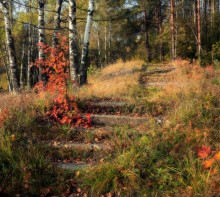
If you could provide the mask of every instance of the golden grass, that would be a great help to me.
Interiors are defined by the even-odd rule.
[[[108,97],[115,98],[126,98],[129,93],[129,90],[134,87],[138,85],[138,79],[142,66],[144,63],[144,61],[138,60],[133,60],[135,61],[125,62],[127,63],[122,62],[118,62],[114,64],[110,65],[103,69],[98,73],[89,77],[88,80],[88,85],[84,86],[80,91],[79,94],[80,98],[90,98],[94,97],[101,98],[110,98]]]
[[[175,70],[170,73],[170,74],[174,75],[172,83],[173,81],[174,83],[169,84],[164,87],[163,91],[161,91],[158,98],[165,98],[169,99],[171,97],[175,97],[175,95],[181,94],[185,94],[185,95],[189,94],[193,92],[195,94],[203,94],[205,89],[206,90],[212,91],[216,92],[216,89],[211,82],[215,77],[216,79],[216,73],[217,73],[212,66],[208,66],[204,68],[203,68],[196,64],[191,64],[187,61],[183,60],[177,60],[173,62],[173,66],[175,67]]]
[[[14,109],[19,108],[23,108],[28,105],[32,105],[36,100],[38,96],[37,94],[33,93],[26,93],[18,94],[8,93],[4,93],[6,94],[1,94],[0,110],[7,109],[9,110],[13,108]]]

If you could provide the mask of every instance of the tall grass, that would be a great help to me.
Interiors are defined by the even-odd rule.
[[[190,64],[186,61],[179,60],[173,63],[176,69],[173,73],[177,85],[173,86],[167,86],[153,99],[148,100],[146,108],[150,106],[150,109],[159,110],[153,107],[155,105],[167,106],[165,114],[163,113],[165,121],[163,127],[158,127],[156,123],[152,124],[146,133],[141,133],[135,129],[123,128],[119,128],[112,137],[115,144],[115,152],[109,160],[101,165],[93,168],[85,172],[81,178],[82,185],[89,191],[91,196],[103,195],[109,193],[116,196],[178,196],[182,195],[191,196],[211,196],[218,193],[219,180],[219,173],[213,173],[213,168],[219,172],[219,162],[217,162],[209,169],[204,169],[203,163],[204,159],[199,158],[197,154],[197,149],[203,145],[210,146],[213,151],[209,157],[211,158],[215,152],[220,150],[219,132],[220,128],[220,90],[218,84],[211,82],[219,77],[216,71],[212,67],[202,68],[196,65]]]

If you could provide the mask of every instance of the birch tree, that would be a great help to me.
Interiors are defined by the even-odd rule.
[[[57,36],[60,30],[61,26],[61,10],[62,8],[63,0],[56,0],[56,13],[54,17],[54,30],[55,28],[53,35],[53,39],[52,44],[53,42],[53,47],[57,47],[55,46],[58,45],[58,38]]]
[[[9,63],[10,71],[11,76],[9,77],[11,78],[12,90],[14,92],[18,92],[19,88],[18,70],[17,68],[16,55],[15,51],[14,40],[12,34],[11,23],[9,11],[9,6],[8,1],[4,0],[0,0],[0,5],[1,5],[4,16],[5,27],[6,41],[7,48],[8,54]]]
[[[31,20],[32,14],[31,15],[32,11],[31,10],[32,0],[29,0],[28,8],[27,10],[29,14],[28,31],[28,46],[27,63],[27,85],[29,89],[31,86],[31,67],[32,61],[33,59],[32,60],[33,50],[33,39],[32,37],[33,29],[31,25],[32,19]]]
[[[38,43],[41,44],[45,43],[45,21],[44,17],[45,18],[44,14],[45,14],[44,12],[46,0],[38,0],[38,37],[39,35],[38,39]],[[39,49],[38,56],[39,60],[44,60],[45,57],[44,52],[42,48],[43,47],[39,47]],[[39,65],[39,81],[44,81],[45,83],[45,79],[42,73],[42,67],[43,66]]]
[[[79,71],[78,60],[78,56],[77,39],[77,35],[76,18],[76,0],[69,0],[69,50],[70,68],[70,74],[71,80],[78,82],[78,75]]]
[[[89,0],[89,6],[88,10],[86,26],[85,30],[83,46],[81,61],[80,78],[80,85],[83,85],[87,83],[87,75],[88,63],[89,45],[90,32],[92,24],[93,19],[94,7],[94,0]]]

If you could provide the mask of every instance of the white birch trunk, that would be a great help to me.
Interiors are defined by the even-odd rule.
[[[9,63],[9,59],[7,53],[7,47],[5,43],[3,45],[4,48],[3,49],[4,53],[3,58],[3,62],[6,69],[7,78],[8,82],[9,92],[13,91],[12,90],[12,85],[10,76],[11,76],[10,72],[10,68],[8,68]],[[6,60],[5,58],[6,56]]]
[[[29,14],[28,35],[28,47],[27,62],[27,87],[30,88],[31,88],[31,71],[32,57],[33,45],[32,34],[31,19],[31,8],[27,8],[29,9],[27,10]],[[27,5],[31,6],[32,0],[29,0],[29,4]]]
[[[80,80],[80,85],[83,85],[87,83],[87,76],[88,62],[89,46],[90,32],[92,24],[93,19],[94,7],[94,0],[89,0],[89,6],[88,10],[87,21],[85,30],[83,46],[81,62]]]
[[[72,81],[78,82],[78,75],[79,71],[78,60],[78,55],[77,40],[77,36],[76,19],[76,0],[69,0],[69,50],[70,68],[70,76]]]
[[[44,9],[46,1],[44,0],[38,0],[38,43],[42,43],[41,44],[45,43],[45,24],[44,13]],[[39,46],[38,56],[39,60],[44,60],[45,57],[43,49],[40,47]],[[39,81],[45,81],[45,80],[42,74],[42,67],[43,66],[39,65]]]
[[[4,16],[5,27],[6,39],[6,43],[8,51],[9,64],[11,76],[12,90],[13,92],[17,92],[19,91],[19,87],[18,72],[16,61],[16,55],[15,51],[14,40],[12,34],[11,26],[11,22],[10,18],[8,1],[0,1],[0,5],[1,5]]]

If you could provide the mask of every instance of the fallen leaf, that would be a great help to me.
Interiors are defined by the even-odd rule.
[[[214,159],[216,160],[220,160],[220,151],[214,155]]]
[[[216,160],[212,158],[212,159],[207,160],[202,163],[204,168],[206,168],[206,169],[211,167],[215,161]]]
[[[208,157],[211,152],[211,148],[208,146],[204,146],[204,145],[200,148],[198,148],[197,155],[198,157],[204,159]]]

